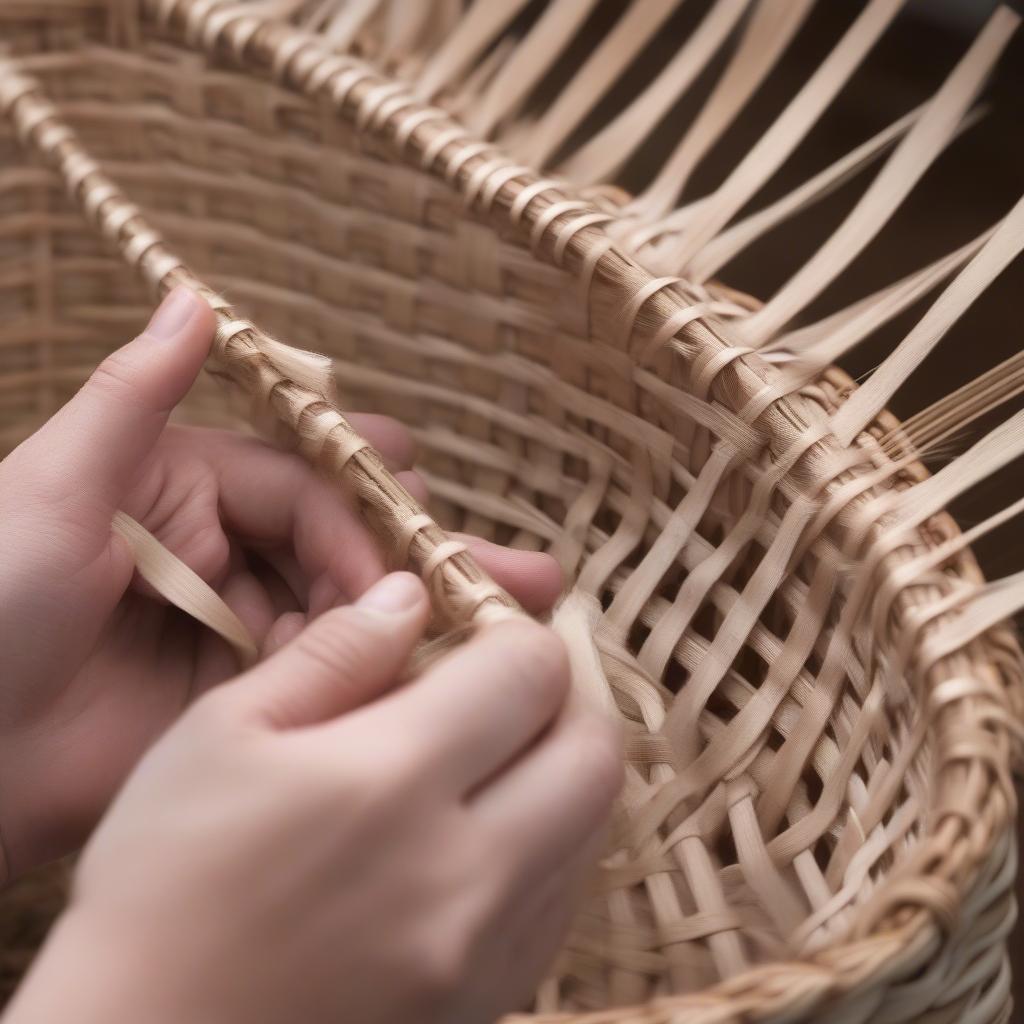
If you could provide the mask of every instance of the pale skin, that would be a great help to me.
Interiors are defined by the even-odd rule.
[[[295,457],[234,434],[169,427],[167,418],[195,379],[209,350],[214,320],[205,302],[181,288],[165,299],[144,334],[112,356],[69,404],[0,464],[0,531],[5,555],[0,594],[0,837],[6,878],[85,844],[69,905],[4,1017],[5,1024],[51,1019],[243,1022],[485,1022],[523,1005],[549,965],[601,843],[605,820],[620,782],[618,739],[613,726],[571,696],[566,652],[553,632],[526,621],[486,629],[410,683],[398,685],[430,613],[425,589],[413,575],[386,572],[381,557],[342,495]],[[260,643],[264,658],[242,675],[226,645],[170,608],[134,576],[130,552],[109,526],[116,508],[130,513],[221,593]],[[478,561],[528,609],[541,613],[562,587],[551,559],[469,540]],[[386,418],[351,416],[411,491],[422,494],[408,433]]]

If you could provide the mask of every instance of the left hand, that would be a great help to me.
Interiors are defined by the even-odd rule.
[[[222,640],[159,599],[137,579],[128,545],[110,529],[117,508],[130,514],[220,593],[266,651],[278,648],[321,611],[355,599],[386,572],[376,545],[340,493],[299,458],[230,432],[167,427],[168,416],[193,383],[210,349],[215,321],[207,303],[183,287],[167,296],[142,335],[104,361],[76,397],[0,464],[0,542],[5,554],[0,591],[0,829],[9,876],[78,846],[142,753],[195,697],[233,675],[239,666]],[[551,606],[561,587],[560,573],[552,558],[476,541],[470,545],[481,565],[533,612]],[[425,498],[422,482],[410,471],[414,447],[404,427],[383,416],[349,417],[413,493]]]

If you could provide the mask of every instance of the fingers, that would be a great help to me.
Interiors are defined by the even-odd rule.
[[[456,534],[455,537],[465,543],[482,568],[529,612],[536,615],[549,610],[555,603],[563,590],[564,582],[561,570],[556,560],[546,553],[512,549],[464,534]]]
[[[220,596],[238,617],[258,647],[275,624],[275,614],[271,599],[264,584],[252,573],[243,568],[232,573],[220,588]],[[193,683],[191,696],[195,697],[239,672],[238,656],[220,636],[209,630],[200,632],[194,659]]]
[[[382,457],[389,469],[393,472],[411,469],[416,460],[416,444],[410,432],[403,424],[389,416],[367,413],[346,413],[345,417],[356,432],[368,441]]]
[[[424,481],[415,471],[406,471],[396,473],[396,478],[420,505],[425,507],[429,502],[429,492]]]
[[[179,286],[165,298],[140,336],[104,360],[78,393],[30,440],[46,491],[75,498],[77,513],[94,510],[109,523],[109,513],[116,508],[143,460],[158,439],[174,406],[185,396],[199,372],[212,344],[215,316],[206,302],[191,290]]]
[[[227,686],[229,700],[239,700],[258,719],[280,730],[322,723],[377,698],[394,684],[422,633],[429,615],[426,591],[420,581],[409,573],[395,573],[384,578],[352,605],[327,612],[266,661]]]
[[[304,575],[306,588],[325,573],[348,599],[357,596],[385,573],[385,564],[375,542],[342,491],[317,475],[301,458],[254,443],[244,445],[227,437],[209,454],[218,474],[221,512],[225,527],[245,543],[291,548]],[[289,584],[301,595],[301,581],[290,579]]]
[[[344,600],[354,599],[386,572],[385,560],[376,542],[340,488],[323,479],[298,456],[273,449],[252,438],[219,431],[203,431],[203,454],[218,478],[218,506],[226,529],[245,543],[258,546],[315,615]],[[496,582],[510,592],[532,615],[548,611],[560,594],[564,583],[557,563],[546,553],[514,550],[473,537],[457,534]],[[412,471],[400,469],[415,453],[411,436],[398,422],[382,416],[353,414],[350,421],[381,450],[401,483],[423,504],[428,496],[422,480]],[[182,443],[193,443],[197,432],[181,431]],[[295,553],[282,559],[281,552]]]
[[[261,653],[264,657],[268,657],[276,652],[296,638],[307,626],[307,616],[300,612],[289,612],[281,615],[272,625],[264,638]]]
[[[468,807],[500,842],[516,843],[526,869],[543,875],[574,855],[589,836],[593,835],[605,821],[622,783],[621,738],[616,724],[597,714],[576,696],[569,700],[554,727],[506,771],[471,796]]]
[[[283,572],[293,590],[307,599],[310,613],[317,614],[343,600],[355,598],[385,573],[385,560],[376,543],[341,489],[320,477],[300,457],[268,447],[255,440],[226,432],[204,432],[204,455],[217,474],[220,510],[227,529],[244,541],[272,549],[293,550],[304,580]],[[468,535],[457,534],[496,582],[510,592],[530,613],[539,614],[551,608],[564,584],[558,564],[547,554],[509,549]],[[379,449],[401,483],[424,505],[429,497],[421,477],[406,468],[416,453],[411,436],[395,419],[367,414],[351,414],[351,423]],[[269,556],[276,566],[279,562],[271,550]]]
[[[336,603],[338,597],[354,598],[383,576],[386,566],[376,543],[341,488],[320,477],[301,457],[274,449],[255,440],[224,432],[211,432],[204,440],[205,457],[218,478],[219,508],[226,529],[245,542],[267,549],[282,548],[293,552],[304,579],[286,578],[296,593],[309,598],[309,588],[317,586],[324,596],[316,607],[310,598],[310,610],[316,613]],[[385,448],[403,460],[412,454],[411,441],[398,423],[374,416],[366,432],[380,434]],[[412,473],[398,472],[408,487]]]
[[[395,700],[395,712],[400,719],[396,726],[419,738],[427,756],[460,792],[468,792],[515,758],[556,718],[569,689],[568,659],[563,645],[551,631],[526,620],[502,624],[484,631],[433,666]]]

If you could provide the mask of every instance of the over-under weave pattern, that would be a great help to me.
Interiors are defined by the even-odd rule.
[[[656,1024],[776,1019],[1003,1021],[1009,984],[1003,939],[1012,919],[1011,755],[1024,705],[1020,653],[1004,621],[1022,600],[1020,580],[984,583],[966,545],[1018,509],[961,534],[944,510],[951,499],[1024,449],[1024,430],[1015,418],[933,477],[917,462],[921,444],[945,434],[949,410],[935,409],[904,431],[883,406],[953,318],[1024,244],[1019,206],[992,232],[827,323],[785,328],[867,242],[961,123],[1017,20],[999,11],[930,105],[900,119],[805,189],[739,221],[736,215],[807,130],[898,10],[898,2],[872,0],[802,95],[707,203],[674,208],[686,178],[784,50],[812,3],[721,0],[632,112],[613,120],[549,174],[547,167],[612,66],[626,66],[675,5],[633,3],[556,100],[523,127],[518,109],[595,4],[554,0],[520,43],[504,31],[524,3],[422,4],[389,21],[390,2],[242,4],[200,0],[82,0],[40,12],[6,11],[17,55],[0,67],[0,102],[14,129],[0,138],[6,232],[0,433],[9,447],[65,400],[98,360],[143,319],[148,302],[124,262],[160,293],[181,282],[198,287],[219,313],[212,365],[184,407],[195,422],[267,426],[352,492],[395,565],[413,565],[427,580],[446,629],[520,613],[441,527],[554,554],[571,586],[554,620],[570,646],[577,685],[625,723],[626,783],[596,886],[540,993],[531,1019]],[[715,274],[741,246],[895,143],[898,147],[852,215],[790,283],[763,305],[716,282]],[[742,35],[724,81],[647,191],[633,200],[605,183],[620,152],[634,145],[734,31]],[[417,436],[435,519],[424,513],[343,420],[345,407],[397,415]],[[928,321],[861,392],[829,361],[965,266]]]

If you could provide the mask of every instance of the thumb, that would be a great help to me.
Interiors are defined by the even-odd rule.
[[[429,619],[429,604],[423,583],[412,573],[398,572],[384,577],[361,596],[355,604],[327,611],[272,657],[230,685],[236,699],[259,719],[280,730],[321,723],[363,705],[386,693],[396,683]]]
[[[76,395],[27,442],[33,452],[29,461],[38,479],[46,481],[48,490],[75,497],[77,506],[80,500],[107,516],[118,506],[142,462],[159,437],[174,406],[184,398],[203,365],[213,339],[215,316],[207,303],[190,289],[180,285],[165,297],[140,336],[106,358]]]

